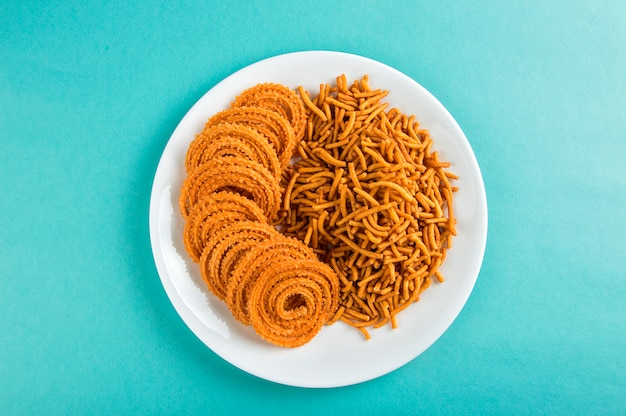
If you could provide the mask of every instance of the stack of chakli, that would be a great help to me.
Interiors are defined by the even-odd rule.
[[[339,280],[334,270],[319,260],[315,252],[300,240],[281,234],[272,224],[281,206],[280,180],[305,132],[308,113],[300,98],[293,90],[280,84],[266,83],[249,88],[239,95],[229,108],[210,117],[202,130],[189,146],[185,162],[187,176],[181,189],[180,212],[185,220],[184,239],[186,250],[193,261],[197,263],[206,286],[214,295],[227,304],[234,317],[244,324],[252,326],[258,335],[270,343],[284,347],[297,347],[309,342],[335,314],[338,308]]]

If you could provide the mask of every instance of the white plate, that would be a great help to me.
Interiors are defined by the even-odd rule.
[[[386,65],[363,57],[338,52],[310,51],[281,55],[258,62],[236,72],[222,81],[204,95],[188,112],[173,133],[163,153],[155,175],[150,204],[150,233],[154,259],[163,285],[173,305],[186,324],[211,350],[233,365],[256,376],[282,384],[306,387],[336,387],[367,381],[393,371],[417,357],[437,340],[457,317],[474,287],[482,262],[487,237],[487,203],[480,170],[472,150],[463,132],[449,113],[429,92],[409,77]],[[371,87],[390,90],[385,100],[407,114],[414,114],[422,127],[429,130],[442,159],[452,162],[451,170],[461,178],[455,184],[461,189],[455,195],[455,212],[458,221],[456,237],[441,270],[446,279],[445,283],[432,285],[417,302],[398,315],[398,328],[394,330],[387,327],[371,331],[372,339],[366,342],[361,333],[341,322],[325,328],[307,345],[293,349],[278,348],[262,341],[251,328],[239,324],[231,315],[227,307],[205,289],[197,265],[188,258],[182,242],[183,220],[178,211],[179,190],[185,176],[184,159],[188,145],[211,115],[228,107],[237,94],[260,82],[278,82],[294,88],[302,84],[313,96],[318,92],[320,83],[333,83],[339,74],[346,74],[349,83],[368,73]]]

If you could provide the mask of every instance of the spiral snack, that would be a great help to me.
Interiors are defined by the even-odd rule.
[[[230,192],[223,191],[212,194],[204,195],[195,208],[190,214],[184,225],[183,237],[185,246],[188,253],[194,262],[198,263],[209,238],[221,228],[229,226],[231,222],[246,220],[260,222],[266,222],[266,218],[260,208],[254,202],[243,196]]]
[[[231,105],[231,107],[241,107],[248,106],[265,108],[276,112],[288,120],[294,131],[295,141],[300,141],[303,137],[305,132],[307,119],[307,113],[302,101],[294,91],[287,87],[279,84],[271,83],[264,83],[252,87],[241,93]]]
[[[206,129],[191,143],[187,151],[186,166],[187,174],[200,165],[220,156],[240,156],[258,163],[265,167],[278,179],[282,171],[276,151],[268,141],[266,137],[253,128],[244,125],[223,123]]]
[[[337,307],[339,289],[334,271],[327,265],[316,260],[304,259],[286,259],[277,262],[280,266],[263,269],[252,285],[248,301],[248,309],[251,323],[257,333],[267,341],[282,347],[297,347],[309,342],[329,320]]]
[[[292,259],[308,259],[317,261],[317,257],[307,245],[296,239],[285,237],[277,232],[276,236],[268,239],[252,248],[242,257],[232,270],[227,288],[226,302],[234,316],[244,324],[250,324],[248,313],[249,289],[262,271],[279,269]]]
[[[276,84],[260,84],[240,94],[230,108],[210,117],[202,130],[189,145],[185,160],[186,178],[181,189],[179,208],[185,220],[183,235],[185,247],[192,260],[198,264],[203,281],[210,292],[227,304],[234,317],[246,325],[252,325],[259,335],[275,345],[286,347],[296,347],[308,342],[335,314],[338,307],[339,291],[338,278],[333,269],[320,261],[314,251],[302,241],[282,235],[270,222],[280,209],[281,199],[280,179],[285,173],[298,142],[305,132],[306,112],[304,105],[294,91]],[[267,291],[271,297],[261,296]]]
[[[254,201],[261,209],[267,219],[273,219],[280,205],[280,191],[277,182],[271,173],[263,166],[255,162],[236,156],[229,156],[212,159],[194,169],[186,179],[181,190],[180,203],[180,210],[184,218],[189,217],[191,211],[198,202],[204,195],[222,191],[230,191],[238,193]]]
[[[281,237],[277,230],[264,222],[245,221],[233,222],[227,226],[220,229],[210,237],[204,250],[200,262],[200,268],[203,279],[212,293],[222,300],[226,298],[226,289],[229,283],[230,275],[224,271],[224,258],[230,252],[236,249],[241,245],[248,241],[254,241],[257,245],[262,242],[275,237]],[[239,250],[239,256],[245,254]]]
[[[275,149],[282,168],[288,165],[297,144],[293,129],[287,120],[282,116],[274,111],[258,107],[233,107],[216,114],[209,119],[205,125],[204,130],[220,124],[229,124],[244,125],[255,129],[266,137]]]

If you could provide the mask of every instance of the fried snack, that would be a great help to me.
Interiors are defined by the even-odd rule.
[[[283,205],[276,222],[286,235],[294,236],[309,244],[336,273],[340,280],[340,305],[330,323],[341,320],[360,329],[367,339],[371,336],[366,327],[397,326],[396,315],[419,298],[420,294],[431,284],[432,278],[442,283],[443,277],[438,270],[452,244],[452,238],[456,233],[452,199],[455,188],[449,183],[457,176],[447,171],[450,163],[439,160],[428,131],[420,128],[414,116],[408,116],[380,101],[387,95],[387,91],[370,88],[367,76],[349,86],[344,75],[338,77],[335,86],[321,85],[319,93],[313,100],[301,86],[299,92],[308,110],[307,132],[297,149],[301,159],[282,175]]]
[[[275,84],[261,84],[239,95],[232,108],[213,115],[189,146],[185,161],[187,176],[181,189],[179,208],[185,220],[183,235],[186,249],[193,261],[198,263],[203,280],[210,292],[226,303],[236,319],[252,327],[266,340],[282,347],[296,347],[308,342],[335,313],[338,307],[339,289],[338,278],[332,268],[320,261],[312,249],[299,240],[282,235],[269,221],[275,217],[281,205],[280,179],[292,156],[306,126],[306,109],[294,91]]]
[[[234,316],[240,321],[246,325],[250,324],[248,310],[249,292],[252,284],[263,270],[269,270],[280,269],[293,259],[308,259],[318,261],[317,257],[307,245],[296,239],[283,236],[277,232],[277,236],[266,240],[249,250],[232,269],[227,289],[226,302]]]
[[[300,141],[304,136],[307,120],[307,113],[302,101],[293,90],[283,85],[272,83],[263,83],[249,88],[239,95],[231,105],[231,107],[242,107],[246,106],[259,107],[274,111],[284,117],[290,124],[294,131],[295,140]]]
[[[225,271],[224,259],[230,252],[237,251],[240,257],[244,252],[238,248],[247,242],[253,242],[257,244],[269,239],[281,236],[276,229],[265,222],[245,221],[240,221],[232,223],[225,227],[221,228],[210,237],[204,250],[200,262],[200,269],[203,279],[212,293],[222,300],[226,298],[226,289],[228,286],[230,278],[230,274]]]
[[[268,141],[266,137],[253,128],[244,125],[223,123],[203,130],[189,146],[186,159],[186,170],[188,174],[202,164],[214,158],[224,156],[239,156],[261,164],[270,171],[275,178],[279,178],[282,170],[276,151]]]
[[[261,210],[254,202],[243,196],[230,192],[223,191],[212,194],[204,195],[195,208],[191,212],[184,225],[183,238],[186,250],[194,262],[199,262],[208,240],[223,227],[228,227],[233,221],[253,221],[265,223],[266,218]]]
[[[279,259],[274,263],[279,266],[262,269],[252,286],[249,296],[248,305],[250,320],[256,332],[267,341],[282,347],[297,347],[309,342],[329,319],[337,308],[339,290],[335,274],[329,266],[316,260],[304,259]]]
[[[264,213],[265,218],[271,219],[275,216],[280,204],[280,191],[277,182],[271,173],[263,166],[255,162],[236,156],[215,158],[195,168],[184,181],[180,198],[180,210],[185,220],[189,217],[191,211],[201,198],[205,195],[223,191],[229,191],[237,193],[254,201]]]
[[[220,124],[227,124],[244,125],[253,128],[266,137],[269,142],[275,149],[282,168],[286,167],[289,163],[297,143],[293,129],[287,120],[279,114],[274,111],[258,107],[233,107],[216,114],[209,119],[205,125],[204,130]]]

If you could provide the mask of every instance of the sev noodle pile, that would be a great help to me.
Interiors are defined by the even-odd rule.
[[[307,108],[308,116],[305,135],[297,147],[297,153],[301,159],[284,171],[281,178],[282,205],[275,223],[285,235],[296,237],[309,245],[339,276],[340,295],[339,306],[330,323],[340,320],[357,328],[370,340],[368,327],[397,326],[396,315],[418,299],[421,293],[429,287],[433,278],[440,282],[444,280],[439,270],[456,234],[452,194],[458,189],[449,182],[457,177],[448,171],[449,163],[440,160],[437,152],[432,150],[432,141],[428,130],[420,129],[414,115],[409,116],[381,101],[389,91],[370,88],[367,75],[349,85],[342,74],[336,80],[336,85],[321,84],[318,96],[311,98],[301,86],[297,89]]]

